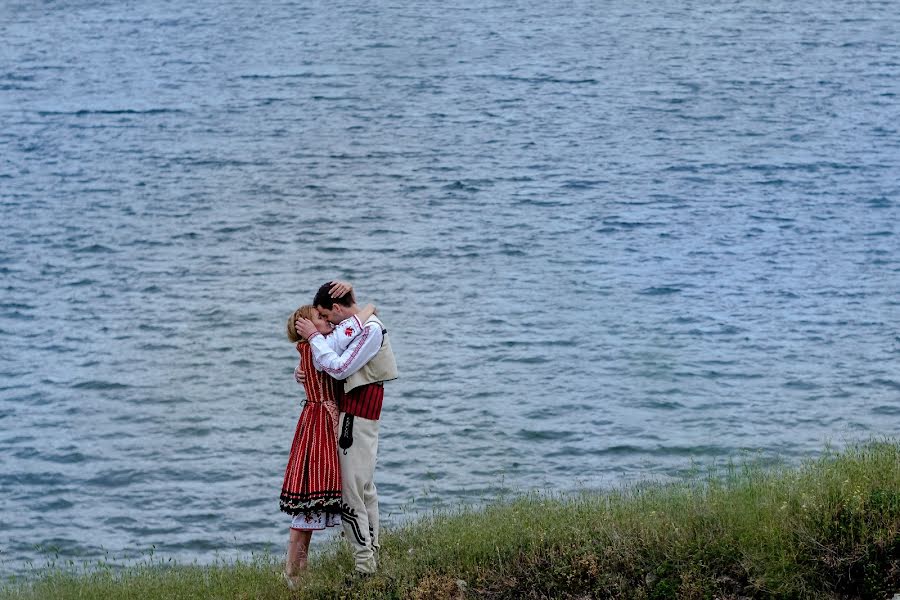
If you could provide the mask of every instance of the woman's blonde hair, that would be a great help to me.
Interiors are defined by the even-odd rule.
[[[304,305],[294,311],[288,320],[287,325],[287,333],[288,339],[292,342],[304,342],[306,340],[300,336],[296,329],[295,322],[298,318],[303,318],[311,320],[316,312],[317,312],[315,307],[311,305]]]

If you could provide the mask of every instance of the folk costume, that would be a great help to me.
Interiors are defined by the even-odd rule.
[[[300,367],[306,374],[304,385],[306,401],[298,421],[284,478],[280,499],[280,509],[293,516],[291,529],[320,530],[341,524],[340,516],[342,499],[340,465],[337,452],[338,403],[343,395],[343,384],[329,376],[316,370],[310,345],[302,341],[296,345],[300,358]],[[336,348],[344,348],[354,338],[346,336],[346,328],[329,336]]]
[[[306,375],[304,383],[306,401],[298,421],[291,448],[280,497],[280,509],[293,516],[291,528],[317,530],[340,525],[341,481],[336,439],[338,417],[337,394],[343,394],[342,383],[315,371],[310,345],[301,341],[296,347],[300,355],[300,364]]]
[[[345,535],[353,550],[356,570],[363,573],[373,573],[376,568],[375,552],[379,549],[379,521],[377,491],[374,481],[374,471],[377,453],[379,422],[384,393],[383,382],[397,378],[397,367],[386,330],[380,320],[373,315],[363,325],[353,318],[344,321],[338,327],[342,336],[358,335],[344,350],[320,334],[311,336],[309,342],[316,366],[336,379],[344,381],[344,395],[340,403],[339,427],[339,455],[343,496],[342,517]]]

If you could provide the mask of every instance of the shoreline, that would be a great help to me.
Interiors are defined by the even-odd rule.
[[[855,445],[794,467],[736,463],[673,483],[645,483],[605,492],[587,492],[575,495],[528,494],[482,506],[435,513],[384,533],[378,574],[364,580],[347,581],[353,565],[348,550],[338,539],[316,554],[298,592],[292,595],[280,581],[281,557],[266,556],[214,566],[182,566],[160,559],[121,569],[100,566],[81,573],[59,569],[14,579],[0,587],[0,598],[414,598],[418,599],[511,598],[743,599],[748,598],[841,599],[889,599],[900,590],[900,440],[888,439]]]

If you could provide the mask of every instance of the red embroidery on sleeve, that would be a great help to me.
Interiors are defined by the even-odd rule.
[[[353,335],[354,331],[355,330],[351,327],[353,326],[347,326],[344,332],[347,337],[351,337]]]
[[[333,375],[338,376],[344,372],[350,365],[368,339],[370,334],[370,328],[364,328],[359,338],[358,338],[352,343],[357,345],[345,362],[337,368],[332,369],[323,364],[321,366],[323,370]]]

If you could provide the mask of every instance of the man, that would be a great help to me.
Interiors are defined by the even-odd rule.
[[[379,522],[377,492],[374,481],[374,471],[377,452],[379,422],[384,393],[383,382],[397,378],[397,367],[386,330],[379,318],[372,316],[363,323],[357,318],[343,325],[342,337],[350,338],[359,334],[345,349],[333,347],[309,320],[303,319],[296,320],[297,331],[309,340],[315,364],[336,379],[344,381],[344,396],[339,405],[339,454],[342,484],[342,518],[345,535],[353,549],[356,572],[369,575],[376,570],[375,553],[378,549]],[[328,282],[318,289],[313,304],[322,316],[335,325],[356,316],[359,312],[352,290],[337,298],[331,297],[332,282]],[[351,331],[358,326],[362,331]]]

